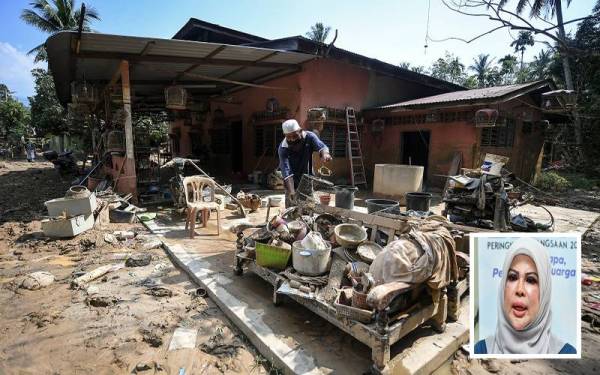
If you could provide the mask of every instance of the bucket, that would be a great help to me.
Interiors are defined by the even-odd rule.
[[[394,200],[382,199],[367,199],[366,201],[368,213],[371,213],[387,209],[386,213],[394,213],[398,214],[400,212],[399,207],[399,202]],[[393,207],[396,207],[396,209],[389,209]]]
[[[412,192],[406,194],[406,205],[407,211],[413,210],[414,211],[421,211],[428,212],[430,208],[430,204],[432,196],[430,193],[420,192]]]
[[[352,210],[354,207],[354,195],[358,188],[354,186],[346,185],[338,185],[334,186],[335,192],[335,207],[348,209]]]

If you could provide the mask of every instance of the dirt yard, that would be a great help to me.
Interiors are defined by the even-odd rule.
[[[109,224],[105,228],[92,230],[70,240],[51,240],[42,234],[40,220],[45,212],[44,201],[63,195],[69,185],[69,181],[61,181],[50,163],[0,162],[0,338],[0,374],[73,374],[154,373],[179,374],[183,368],[187,374],[253,373],[278,373],[246,340],[209,298],[178,269],[174,267],[161,248],[143,250],[149,234],[142,225]],[[466,352],[460,349],[437,374],[500,374],[600,373],[600,313],[596,309],[600,300],[600,283],[582,287],[584,304],[582,326],[583,360],[549,361],[534,361],[468,360]],[[583,237],[583,273],[600,278],[600,220]],[[20,286],[26,275],[37,271],[48,271],[54,276],[54,283],[41,289],[29,290]],[[198,332],[196,343],[190,348],[168,350],[176,328],[187,328]],[[72,287],[72,280],[105,264],[124,266],[80,287]],[[135,267],[123,265],[128,256],[150,254],[149,264]],[[137,234],[136,239],[118,240],[106,235],[117,231],[130,230]]]
[[[45,211],[43,201],[63,195],[69,184],[61,181],[50,163],[0,162],[0,338],[0,374],[75,374],[154,373],[177,374],[184,368],[186,374],[255,373],[269,373],[269,365],[239,333],[211,300],[202,297],[204,293],[170,262],[162,249],[143,250],[145,228],[138,224],[110,224],[102,230],[91,230],[70,240],[51,240],[42,234],[40,220]],[[78,288],[70,286],[74,278],[104,265],[121,264],[132,254],[150,254],[150,264],[137,267],[124,266]],[[169,347],[175,328],[189,328],[198,332],[196,344],[189,348],[169,351]],[[51,285],[35,290],[28,290],[20,286],[26,274],[37,271],[48,271],[56,278]],[[136,239],[120,241],[104,236],[117,230],[131,230],[137,234]]]

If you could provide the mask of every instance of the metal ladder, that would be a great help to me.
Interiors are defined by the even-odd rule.
[[[359,135],[356,119],[355,112],[352,107],[346,107],[347,140],[347,147],[350,164],[350,169],[351,185],[355,186],[358,185],[365,185],[367,184]]]

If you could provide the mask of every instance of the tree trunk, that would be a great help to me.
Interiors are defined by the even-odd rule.
[[[582,148],[583,142],[581,123],[579,116],[575,108],[572,113],[573,117],[573,122],[575,135],[575,139],[577,144],[577,153],[583,161],[583,152]],[[562,57],[562,62],[566,87],[569,90],[575,90],[572,77],[569,60],[569,56],[567,52],[561,53]],[[559,37],[563,40],[566,40],[564,24],[563,23],[562,7],[561,0],[555,2]]]

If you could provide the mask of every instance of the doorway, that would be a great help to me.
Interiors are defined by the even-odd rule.
[[[241,173],[243,170],[243,146],[242,125],[242,121],[231,122],[230,128],[231,134],[231,159],[232,165],[231,165],[233,173]]]
[[[423,179],[426,180],[428,168],[428,160],[430,141],[430,131],[417,131],[413,132],[401,132],[402,156],[402,164],[409,165],[418,165],[424,167],[424,174]]]

